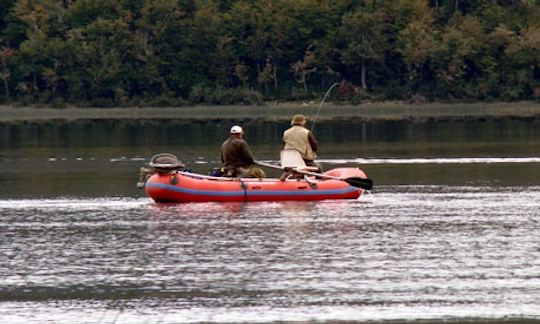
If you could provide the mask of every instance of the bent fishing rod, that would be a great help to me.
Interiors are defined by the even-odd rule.
[[[338,83],[333,83],[327,91],[323,98],[324,99],[322,99],[316,114],[313,120],[312,125],[311,131],[312,133],[314,132],[315,124],[323,105],[325,100],[328,96],[333,88],[340,84]]]

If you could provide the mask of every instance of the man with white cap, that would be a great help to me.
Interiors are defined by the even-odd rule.
[[[243,139],[244,135],[243,129],[240,126],[236,125],[231,127],[230,132],[230,137],[224,141],[221,147],[221,160],[224,166],[224,175],[232,177],[256,177],[261,178],[266,176],[265,172],[255,164],[255,160],[247,142]]]

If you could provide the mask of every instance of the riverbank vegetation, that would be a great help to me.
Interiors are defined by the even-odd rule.
[[[540,4],[534,0],[362,0],[318,1],[312,0],[62,0],[0,0],[0,103],[12,105],[81,106],[103,107],[122,106],[179,106],[199,104],[222,105],[238,104],[257,105],[267,101],[320,99],[332,83],[340,83],[332,93],[331,100],[355,103],[391,100],[419,103],[434,101],[463,101],[530,100],[540,97]]]
[[[215,105],[209,106],[203,105],[179,107],[135,107],[89,108],[82,109],[74,107],[69,107],[60,109],[43,107],[38,108],[26,107],[10,107],[0,106],[0,123],[21,122],[36,122],[56,120],[63,120],[68,121],[83,120],[128,119],[139,120],[178,119],[195,121],[224,120],[240,123],[258,121],[282,121],[287,125],[292,115],[299,113],[305,114],[308,118],[308,122],[327,120],[348,120],[379,121],[402,120],[414,122],[428,122],[442,120],[512,119],[540,119],[540,103],[529,101],[506,103],[460,103],[450,104],[446,103],[406,104],[402,102],[384,102],[355,105],[327,102],[322,109],[317,101],[298,103],[266,103],[262,106]]]

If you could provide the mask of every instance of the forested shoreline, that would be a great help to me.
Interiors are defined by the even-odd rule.
[[[12,105],[83,106],[103,107],[124,106],[178,106],[198,104],[224,105],[233,104],[256,105],[269,100],[299,100],[321,98],[332,84],[338,83],[332,94],[333,100],[354,103],[366,101],[402,100],[406,102],[526,100],[540,97],[540,1],[534,0],[355,0],[331,1],[317,0],[68,0],[0,0],[0,103]]]

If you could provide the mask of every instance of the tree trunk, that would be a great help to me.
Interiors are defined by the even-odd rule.
[[[35,96],[37,92],[37,76],[34,72],[33,77],[33,82],[32,95]]]
[[[454,5],[454,13],[457,13],[459,9],[459,0],[455,0]]]
[[[3,77],[2,78],[4,82],[5,91],[5,95],[6,99],[9,99],[10,95],[9,86],[7,78]]]
[[[367,90],[366,73],[366,64],[365,59],[362,59],[361,64],[361,85],[363,90]]]
[[[4,67],[0,73],[0,78],[3,80],[4,84],[5,95],[6,99],[9,99],[10,95],[9,87],[9,83],[8,81],[10,77],[11,74],[9,70],[5,67]]]
[[[307,74],[306,72],[302,72],[301,80],[302,80],[303,85],[304,89],[304,93],[306,94],[308,93],[307,82]]]
[[[257,61],[257,75],[258,77],[261,73],[261,65],[259,61]],[[260,84],[259,83],[258,88],[260,91],[264,91],[265,90],[261,88]]]
[[[300,80],[301,82],[304,86],[304,90],[307,95],[308,91],[308,83],[309,75],[317,70],[317,68],[313,68],[308,70],[303,70],[301,73],[301,78]]]
[[[275,92],[277,93],[278,89],[278,85],[277,70],[276,64],[274,64],[273,67],[273,75]]]

